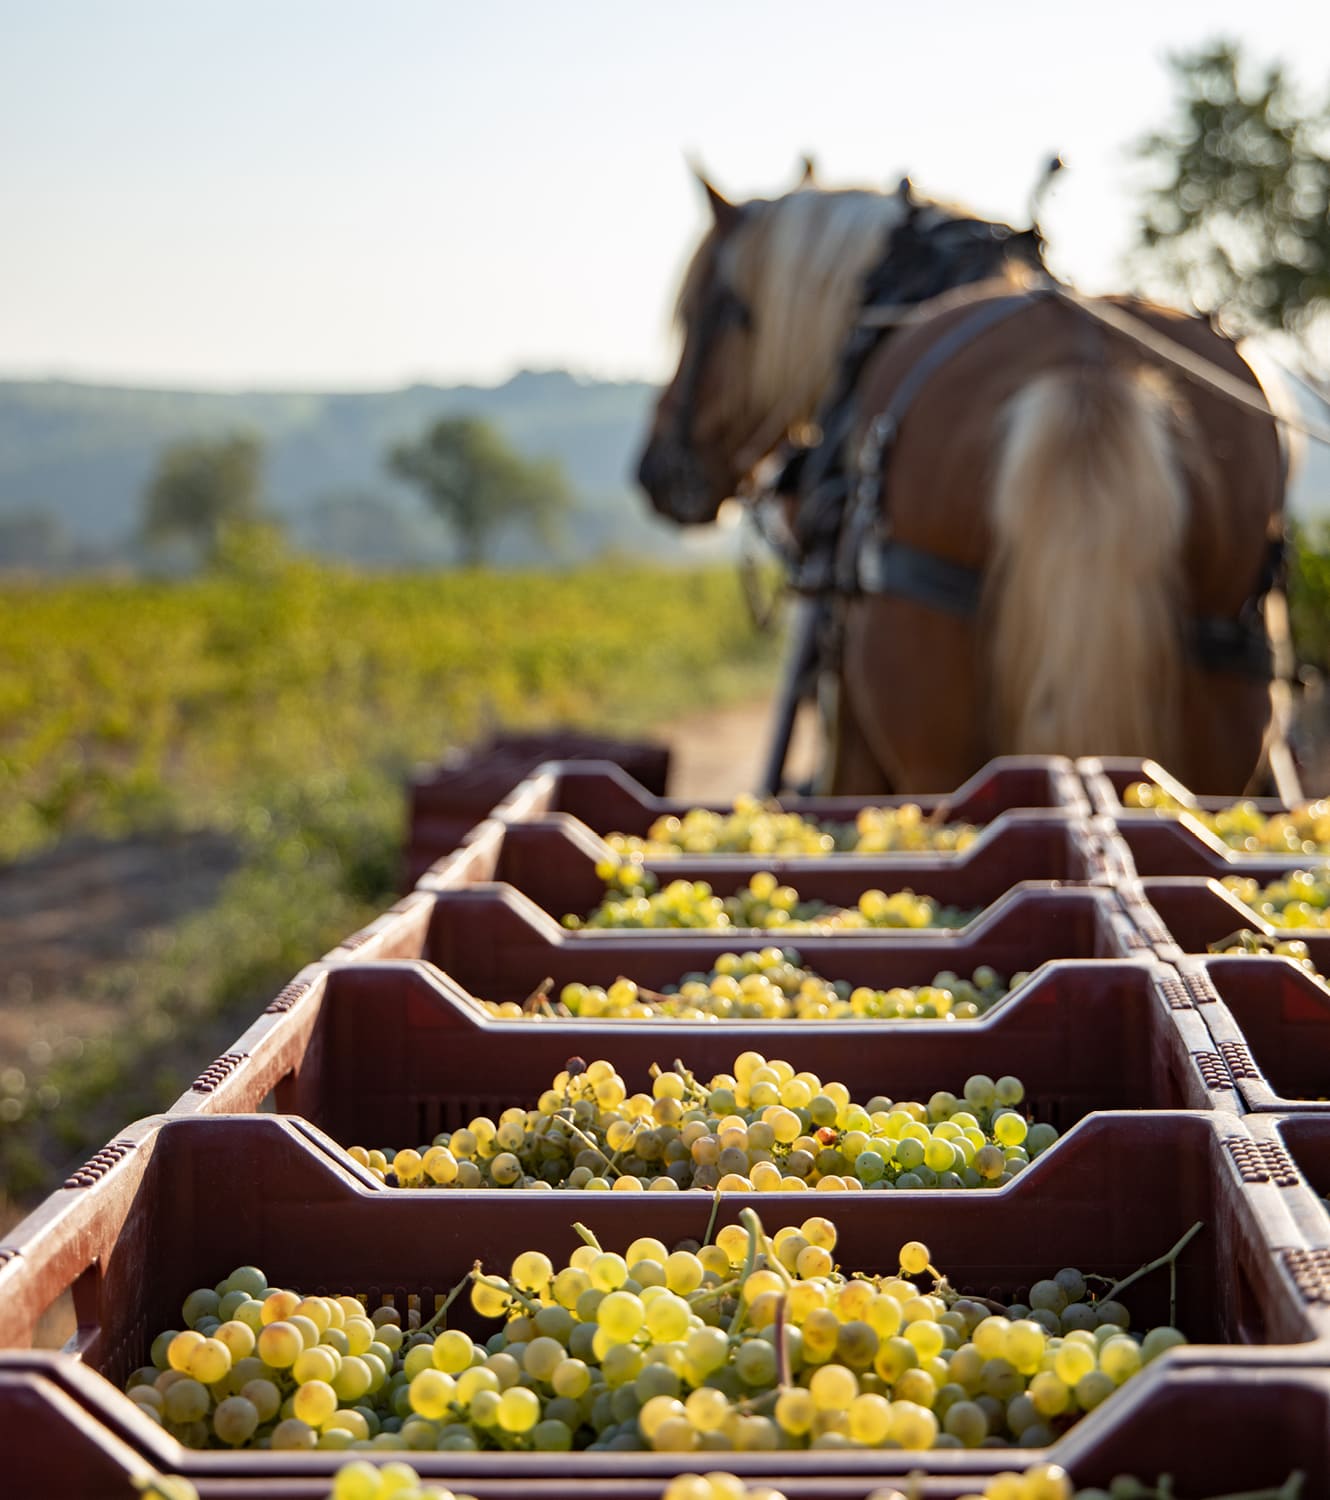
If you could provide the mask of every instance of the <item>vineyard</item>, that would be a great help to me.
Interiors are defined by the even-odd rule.
[[[82,983],[79,1033],[51,1029],[41,979],[10,967],[2,981],[10,1017],[0,1041],[0,1187],[20,1197],[51,1185],[54,1175],[127,1116],[163,1106],[233,1025],[237,1014],[388,902],[401,881],[405,781],[413,768],[494,725],[590,724],[605,732],[641,730],[681,711],[769,691],[776,645],[751,630],[732,574],[608,566],[559,575],[464,573],[375,577],[292,563],[270,572],[243,566],[185,583],[9,585],[0,612],[0,859],[27,860],[7,877],[15,892],[42,867],[42,852],[104,840],[210,857],[219,873],[205,910],[146,916],[138,952],[89,972]],[[67,941],[81,941],[76,915]]]

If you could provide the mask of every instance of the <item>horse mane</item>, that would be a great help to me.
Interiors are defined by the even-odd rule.
[[[826,190],[804,187],[774,200],[756,200],[744,206],[739,224],[726,235],[709,234],[690,265],[679,297],[678,316],[686,325],[712,275],[722,278],[751,308],[753,324],[746,370],[725,382],[716,420],[742,422],[757,413],[787,413],[789,426],[811,419],[832,375],[861,298],[864,278],[882,256],[888,231],[903,220],[906,207],[899,196],[863,189]]]

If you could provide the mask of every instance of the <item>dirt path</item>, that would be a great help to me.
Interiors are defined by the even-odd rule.
[[[657,728],[653,737],[667,741],[672,749],[670,796],[696,802],[725,801],[757,787],[769,749],[773,709],[770,700],[766,699],[697,715]],[[788,763],[789,772],[797,778],[809,774],[816,760],[817,734],[813,717],[804,714],[798,722]]]

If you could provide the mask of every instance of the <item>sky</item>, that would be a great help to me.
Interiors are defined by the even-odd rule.
[[[424,382],[498,382],[520,368],[566,367],[589,377],[660,379],[676,355],[670,313],[681,272],[706,223],[701,196],[685,162],[695,156],[730,196],[771,196],[792,185],[800,153],[814,154],[826,185],[893,185],[908,171],[923,191],[958,199],[987,214],[1020,223],[1041,164],[1056,150],[1068,160],[1043,214],[1055,270],[1091,292],[1118,285],[1142,177],[1129,145],[1171,117],[1169,54],[1230,36],[1259,62],[1281,61],[1310,92],[1330,83],[1330,5],[1323,0],[1122,0],[1110,7],[1039,0],[952,0],[948,5],[859,0],[564,0],[0,0],[0,376],[58,377],[171,387],[365,389]]]

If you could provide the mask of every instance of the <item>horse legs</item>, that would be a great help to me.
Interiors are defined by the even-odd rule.
[[[853,722],[861,742],[857,757],[866,749],[881,778],[898,792],[940,792],[953,790],[993,754],[986,734],[985,697],[979,678],[979,650],[973,621],[894,597],[871,596],[852,600],[846,608],[842,653],[841,723]],[[861,790],[847,779],[850,771],[863,772],[861,763],[847,769],[837,790],[847,793]]]

